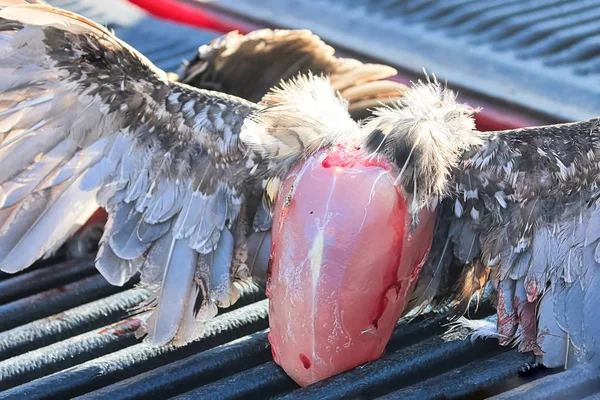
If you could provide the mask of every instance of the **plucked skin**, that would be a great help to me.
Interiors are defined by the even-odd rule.
[[[141,284],[154,292],[142,309],[152,311],[140,332],[149,344],[182,343],[201,337],[205,322],[215,315],[218,307],[228,307],[238,299],[237,285],[252,277],[255,263],[265,264],[255,275],[263,279],[269,252],[271,216],[268,207],[277,194],[278,183],[289,167],[320,148],[336,143],[348,132],[361,132],[327,78],[311,75],[294,79],[267,94],[258,92],[263,101],[258,104],[232,95],[201,89],[170,80],[169,76],[101,26],[82,17],[35,1],[0,0],[0,201],[0,270],[13,273],[28,267],[39,258],[53,254],[101,205],[109,214],[96,260],[96,267],[111,284],[122,285],[140,271]],[[270,41],[314,43],[312,58],[335,63],[331,48],[307,32],[281,31],[270,38],[267,31],[261,31],[268,48]],[[395,73],[390,67],[371,65],[368,70],[360,70],[361,62],[351,60],[350,64],[359,69],[358,77],[330,76],[350,87],[362,81],[371,82]],[[207,63],[226,67],[237,59],[216,56]],[[391,82],[382,86],[396,96],[401,85]],[[281,78],[293,77],[299,72],[288,68]],[[260,64],[262,59],[248,56],[248,63]],[[216,42],[217,49],[226,49],[228,43]]]

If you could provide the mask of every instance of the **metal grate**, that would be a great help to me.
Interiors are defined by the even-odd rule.
[[[419,74],[423,67],[455,85],[470,89],[566,120],[574,120],[596,117],[600,108],[600,26],[597,22],[600,17],[600,0],[311,0],[220,0],[212,3],[201,2],[206,7],[215,7],[244,15],[270,25],[311,29],[330,42]]]
[[[329,399],[408,398],[429,399],[452,398],[480,398],[500,393],[507,398],[518,398],[521,392],[533,399],[549,371],[523,372],[533,357],[498,347],[495,341],[463,341],[445,342],[441,337],[446,321],[445,317],[430,317],[397,327],[382,359],[301,390],[274,364],[266,336],[268,307],[263,294],[256,291],[246,292],[233,309],[222,313],[209,323],[205,338],[183,347],[152,348],[142,344],[132,334],[141,322],[135,317],[127,318],[129,310],[148,295],[145,291],[134,286],[135,279],[120,289],[109,285],[95,270],[91,261],[66,261],[55,258],[14,276],[0,274],[0,399],[55,399],[70,398],[101,399],[168,398],[174,396],[179,399],[318,398]],[[115,0],[102,3],[91,0],[63,1],[55,0],[51,3],[109,24],[119,36],[144,53],[164,70],[175,70],[183,59],[191,57],[198,45],[208,42],[215,34],[163,22],[149,17],[123,2]],[[580,390],[581,397],[593,393],[600,379],[597,373],[588,372],[574,376],[570,370],[562,379],[560,374],[549,377],[562,383],[561,390]],[[428,13],[432,19],[436,14],[422,2],[411,1],[405,6],[413,12]],[[488,308],[479,312],[482,317],[493,312]],[[515,387],[522,392],[506,391]],[[444,17],[453,21],[458,17]]]

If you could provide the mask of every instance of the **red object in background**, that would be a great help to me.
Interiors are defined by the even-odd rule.
[[[239,22],[235,23],[228,21],[225,17],[206,12],[197,7],[173,0],[128,0],[132,3],[145,10],[152,15],[171,21],[224,33],[235,30],[237,30],[241,33],[247,33],[255,28]]]
[[[272,232],[271,270],[267,285],[267,295],[270,300],[270,340],[275,361],[300,385],[306,386],[380,357],[405,306],[431,244],[435,216],[428,211],[421,212],[419,226],[410,234],[411,221],[404,195],[395,183],[398,170],[388,162],[374,162],[355,149],[335,147],[321,152],[295,168],[284,181],[276,203]]]

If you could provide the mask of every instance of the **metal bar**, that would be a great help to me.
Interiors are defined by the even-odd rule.
[[[94,300],[113,294],[118,291],[122,290],[122,288],[110,285],[101,275],[95,275],[84,279],[48,290],[44,292],[11,302],[0,306],[0,332],[8,330],[40,318],[43,318]],[[130,287],[134,282],[129,282],[125,287]]]
[[[59,257],[56,259],[51,259],[41,260],[35,263],[26,269],[26,272],[30,272],[32,271],[41,269],[53,265],[58,262],[62,262],[65,260]],[[10,279],[21,274],[25,273],[25,271],[21,271],[16,273],[7,273],[0,271],[0,282],[6,279]]]
[[[77,261],[73,262],[60,263],[40,269],[25,272],[4,280],[0,281],[0,304],[6,303],[21,298],[32,295],[41,291],[50,289],[91,275],[97,272],[92,261],[88,262]]]
[[[26,324],[5,332],[0,333],[0,361],[56,342],[106,325],[117,321],[127,315],[129,309],[147,298],[148,292],[142,289],[131,289],[126,291],[71,309],[49,317]]]
[[[281,397],[281,399],[343,399],[354,398],[362,396],[371,398],[439,374],[457,366],[463,365],[475,359],[482,354],[491,355],[496,354],[500,351],[496,341],[490,340],[444,342],[440,337],[434,337],[416,344],[387,354],[374,363],[368,363],[349,371],[293,392],[288,396]]]
[[[268,325],[268,302],[264,300],[215,317],[207,323],[204,337],[183,347],[168,346],[156,347],[139,344],[87,362],[52,375],[46,376],[0,393],[0,399],[26,399],[28,394],[35,393],[37,399],[71,398],[141,373],[164,364],[178,360],[227,342],[239,337],[265,329]]]
[[[517,400],[521,399],[534,400],[550,400],[579,399],[592,394],[600,392],[600,369],[595,367],[587,367],[582,366],[575,367],[566,371],[539,379],[509,391],[490,398],[490,400]]]
[[[82,400],[101,399],[121,400],[141,398],[163,398],[175,395],[216,380],[224,376],[232,375],[270,360],[271,354],[266,331],[262,331],[242,338],[147,372],[85,395],[81,397]]]
[[[139,342],[135,337],[134,333],[141,323],[138,318],[131,318],[99,330],[92,331],[9,359],[0,364],[0,390],[7,389],[62,370],[100,356],[114,352]]]
[[[510,378],[515,377],[523,366],[532,361],[533,355],[527,354],[509,351],[485,360],[478,360],[445,373],[378,398],[378,400],[390,400],[394,399],[413,400],[434,400],[442,397],[446,399],[459,399],[470,395],[482,398],[488,397],[486,392]]]
[[[276,365],[272,360],[264,364],[213,383],[188,392],[173,398],[173,400],[186,400],[205,399],[218,400],[225,399],[229,400],[246,399],[270,398],[282,393],[288,392],[298,387],[298,385],[290,379],[280,367]]]
[[[263,365],[245,371],[239,374],[227,377],[189,392],[177,397],[178,400],[207,398],[224,399],[266,398],[278,395],[299,388],[272,360]],[[411,345],[424,338],[432,336],[442,331],[446,317],[437,317],[410,324],[398,324],[394,331],[386,349],[390,351]]]

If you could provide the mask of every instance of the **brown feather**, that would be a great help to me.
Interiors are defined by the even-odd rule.
[[[231,32],[200,48],[195,58],[189,63],[180,77],[180,81],[196,87],[217,90],[257,102],[272,88],[301,74],[327,75],[335,91],[341,92],[342,97],[348,101],[351,116],[356,119],[368,116],[367,110],[381,104],[377,100],[387,103],[388,99],[400,97],[406,89],[405,85],[395,82],[382,80],[396,75],[396,70],[389,66],[378,64],[365,64],[355,59],[335,57],[335,50],[311,32],[306,30],[278,30],[262,29],[244,36],[236,32]]]

